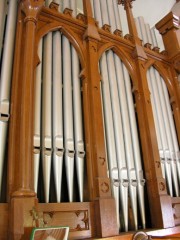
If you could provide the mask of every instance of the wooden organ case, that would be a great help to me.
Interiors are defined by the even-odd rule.
[[[165,234],[180,234],[180,199],[179,195],[180,177],[180,156],[178,151],[180,139],[180,87],[177,76],[180,72],[180,51],[179,18],[170,13],[156,25],[164,40],[165,51],[160,52],[158,47],[152,48],[148,41],[143,43],[138,34],[132,12],[132,0],[114,0],[113,6],[123,3],[126,13],[129,30],[129,34],[123,36],[122,31],[103,19],[107,17],[104,11],[100,19],[96,20],[94,9],[98,7],[98,1],[82,0],[84,14],[74,15],[72,10],[64,5],[64,11],[60,13],[58,1],[52,1],[34,0],[19,0],[18,5],[15,47],[13,63],[13,70],[10,97],[10,113],[6,114],[6,105],[1,92],[1,109],[2,135],[7,115],[9,120],[6,157],[7,161],[7,200],[0,204],[1,217],[0,222],[0,239],[28,239],[33,227],[69,226],[70,230],[69,239],[107,238],[118,239],[133,239],[133,233],[128,231],[146,230],[146,228],[156,229]],[[152,101],[155,101],[156,110],[158,110],[158,100],[152,99],[150,95],[156,96],[155,88],[150,89],[147,71],[151,77],[153,73],[159,76],[159,81],[163,87],[165,99],[170,99],[170,109],[173,113],[174,130],[167,140],[168,146],[172,145],[174,156],[167,150],[161,123],[157,132],[156,120],[153,116]],[[111,79],[120,79],[118,69],[121,69],[125,80],[120,86]],[[118,114],[117,99],[121,99],[119,104],[123,117]],[[175,146],[169,141],[176,132]],[[137,163],[131,159],[136,159],[136,155],[140,155],[142,160]],[[172,117],[168,122],[164,121],[165,128],[171,125]],[[116,141],[113,146],[112,125]],[[162,143],[162,150],[159,147],[158,133]],[[106,111],[111,101],[110,107],[112,115]],[[59,87],[57,79],[64,79]],[[124,139],[118,137],[122,130]],[[123,150],[126,159],[123,166]],[[62,97],[63,103],[56,101]],[[61,197],[62,188],[66,189]],[[38,70],[40,75],[40,80],[38,83]],[[131,95],[131,102],[126,98]],[[83,122],[80,127],[77,121]],[[37,97],[41,103],[36,103]],[[71,178],[77,173],[77,178]],[[133,128],[135,121],[138,125]],[[102,28],[99,23],[102,19]],[[118,125],[121,120],[123,125]],[[77,111],[79,117],[75,117]],[[136,147],[138,140],[140,145]],[[159,107],[164,108],[162,103]],[[131,111],[133,105],[135,110]],[[106,83],[107,74],[109,77]],[[73,93],[77,92],[78,97]],[[117,153],[117,158],[113,152]]]

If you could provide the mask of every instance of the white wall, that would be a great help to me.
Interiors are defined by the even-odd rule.
[[[133,2],[133,11],[134,17],[143,16],[145,21],[145,22],[149,23],[151,27],[152,27],[168,13],[170,13],[169,12],[176,1],[174,0],[137,0]]]
[[[133,9],[132,7],[133,14],[135,18],[143,15],[145,22],[150,24],[150,27],[152,27],[168,13],[172,10],[171,9],[175,3],[177,1],[173,0],[135,0],[137,1],[133,1]],[[127,23],[126,19],[126,15],[123,6],[119,6],[119,7],[121,14],[122,17],[121,18],[123,34],[129,33],[128,32]]]

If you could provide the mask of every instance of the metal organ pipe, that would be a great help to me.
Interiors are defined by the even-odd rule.
[[[7,19],[7,23],[5,32],[4,47],[2,59],[1,75],[0,84],[1,82],[0,95],[0,108],[1,114],[8,115],[9,115],[9,103],[10,95],[11,81],[12,69],[13,59],[14,47],[15,35],[16,25],[17,9],[17,5],[16,1],[11,0],[9,3],[8,15]]]
[[[113,33],[116,29],[116,22],[114,9],[113,4],[113,2],[115,2],[114,0],[112,3],[112,0],[108,0],[107,2],[108,14],[109,22],[108,20],[110,27],[111,25],[111,30]]]
[[[158,45],[155,33],[155,27],[151,28],[151,33],[153,46],[158,46]]]
[[[94,1],[93,0],[89,0],[91,1],[91,5],[93,16],[93,18],[95,14],[94,13]],[[97,2],[97,1],[96,0],[96,2]]]
[[[74,137],[75,143],[75,150],[76,170],[78,182],[79,194],[80,200],[82,203],[83,199],[83,193],[84,173],[84,160],[85,154],[83,136],[83,131],[82,114],[81,93],[81,87],[79,75],[79,59],[76,51],[71,45],[72,63],[72,75],[73,91],[73,95],[74,123],[74,127],[75,139]]]
[[[133,19],[135,20],[136,27],[137,29],[138,36],[141,40],[142,38],[142,36],[139,22],[138,18]]]
[[[150,42],[151,46],[153,44],[152,40],[152,36],[150,28],[150,25],[149,24],[145,24],[145,28],[147,36],[147,40],[149,44]]]
[[[74,171],[74,156],[75,152],[74,147],[73,119],[72,92],[72,85],[71,72],[72,68],[71,61],[71,53],[70,44],[67,38],[63,36],[62,40],[63,46],[63,80],[64,78],[63,85],[63,97],[64,117],[64,126],[65,146],[65,159],[66,173],[68,189],[69,201],[72,202],[73,200],[73,191]]]
[[[93,3],[94,7],[94,13],[95,17],[98,21],[99,25],[99,27],[102,27],[103,24],[102,21],[101,9],[100,0],[99,1],[95,0],[93,0],[94,5]]]
[[[2,58],[1,74],[0,81],[0,191],[1,193],[1,189],[3,169],[5,153],[6,140],[7,136],[7,131],[9,118],[10,96],[11,83],[12,71],[13,58],[14,50],[15,32],[16,28],[17,6],[17,2],[12,0],[9,3],[7,21],[5,32],[4,41],[4,46]],[[1,25],[1,30],[0,34],[3,34],[3,31],[4,25]],[[3,20],[2,23],[0,24],[3,24]],[[1,7],[3,7],[2,4]]]
[[[144,19],[143,17],[138,17],[139,24],[142,38],[144,44],[145,44],[148,42],[147,33],[146,35],[146,30],[145,26]]]
[[[52,119],[51,115],[52,111],[52,106],[51,102],[52,96],[52,31],[45,36],[44,41],[44,46],[43,53],[44,51],[43,60],[43,111],[42,115],[43,119],[42,121],[43,123],[42,133],[43,151],[43,173],[44,181],[45,197],[45,201],[49,203],[50,182],[51,167],[52,149]]]
[[[1,0],[0,3],[0,59],[1,57],[2,48],[3,40],[4,33],[5,23],[6,14],[7,6],[7,0]]]
[[[116,28],[121,30],[122,29],[120,17],[118,9],[118,6],[116,1],[113,1],[113,7],[114,13],[116,24]]]
[[[62,64],[61,59],[62,53],[61,49],[62,47],[61,36],[61,32],[57,31],[53,33],[53,165],[54,173],[55,185],[57,202],[61,202],[61,194],[62,176],[63,160],[64,150],[63,129],[63,105],[62,100],[63,96],[62,91]]]

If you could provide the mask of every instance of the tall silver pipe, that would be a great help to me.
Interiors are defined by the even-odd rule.
[[[113,1],[114,2],[116,1],[108,0],[107,2],[108,16],[108,20],[109,18],[108,22],[111,27],[111,31],[113,32],[117,29],[116,24],[115,14],[113,5]]]
[[[73,11],[73,16],[75,17],[77,14],[77,0],[70,0],[70,7]]]
[[[72,72],[73,92],[73,104],[74,120],[75,148],[76,169],[78,184],[80,200],[82,203],[83,199],[83,194],[84,174],[84,161],[85,153],[84,146],[83,129],[82,114],[81,93],[81,85],[79,76],[80,72],[79,65],[79,59],[76,51],[72,45],[71,44],[72,64]]]
[[[105,24],[106,24],[110,25],[109,20],[108,14],[108,10],[107,1],[105,0],[98,0],[100,1],[101,11],[102,15],[101,13],[102,19],[103,26]]]
[[[152,38],[152,34],[150,29],[150,25],[149,24],[145,24],[145,28],[147,36],[147,39],[148,43],[152,44],[153,46]]]
[[[91,0],[91,5],[93,16],[94,17],[95,17],[94,10],[94,2],[95,1]],[[97,1],[96,0],[96,2],[97,2]]]
[[[53,33],[53,63],[52,61],[53,67],[53,84],[52,88],[53,92],[53,165],[54,173],[55,185],[57,202],[61,202],[61,196],[62,176],[63,161],[64,149],[63,128],[63,105],[62,101],[63,97],[62,90],[62,62],[61,58],[62,54],[61,47],[62,49],[61,34],[59,31],[57,31]]]
[[[43,101],[42,122],[43,126],[42,129],[42,133],[43,155],[43,177],[44,181],[45,197],[45,201],[49,203],[50,182],[51,169],[52,147],[52,100],[51,102],[52,96],[52,44],[52,32],[50,32],[44,37],[43,60]]]
[[[138,18],[133,19],[135,20],[136,27],[138,35],[138,36],[142,41],[142,35],[140,27],[140,24]]]
[[[102,27],[103,23],[102,22],[101,7],[100,2],[99,0],[97,1],[98,0],[93,0],[94,6],[94,13],[95,17],[97,20],[99,24],[99,27]]]
[[[5,20],[7,12],[7,0],[1,0],[0,3],[0,60],[1,58],[2,46],[3,42],[4,32],[5,24]]]
[[[63,0],[63,10],[66,8],[70,8],[70,0]]]
[[[2,59],[1,75],[0,80],[1,87],[0,88],[0,110],[1,114],[8,115],[9,115],[9,107],[10,103],[9,102],[10,98],[11,80],[12,73],[13,57],[14,52],[15,32],[16,28],[17,8],[17,2],[12,0],[9,3],[9,8],[8,12],[7,23],[5,33],[4,47]]]
[[[156,31],[155,27],[152,27],[151,30],[152,42],[154,47],[157,46],[155,47],[159,47],[157,40],[155,31]]]
[[[116,24],[116,28],[120,30],[122,29],[120,15],[119,14],[117,1],[113,1],[113,7],[114,13]]]
[[[148,42],[147,33],[146,35],[146,30],[145,26],[144,19],[143,17],[138,17],[139,24],[142,38],[144,44],[145,44]]]
[[[69,201],[72,202],[73,200],[73,192],[74,172],[74,156],[75,152],[74,147],[74,138],[73,121],[73,117],[72,96],[72,88],[71,69],[72,71],[71,58],[70,43],[67,38],[63,36],[62,40],[63,46],[63,97],[64,117],[64,126],[65,146],[65,159],[66,173],[68,189]]]

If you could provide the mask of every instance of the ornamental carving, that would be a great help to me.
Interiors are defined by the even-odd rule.
[[[57,226],[61,225],[65,226],[69,226],[71,231],[76,231],[89,230],[89,214],[88,210],[79,210],[75,211],[64,211],[48,212],[44,212],[43,214],[43,218],[44,226],[46,227],[53,226]]]
[[[64,14],[70,17],[72,17],[73,10],[68,8],[65,8],[63,12]]]
[[[105,182],[101,183],[101,190],[103,193],[107,193],[109,190],[109,184]]]
[[[152,50],[155,52],[159,53],[160,49],[159,47],[154,47]]]
[[[122,31],[118,29],[117,28],[114,32],[115,35],[121,37],[122,37]]]
[[[118,4],[122,4],[126,10],[127,7],[128,8],[132,8],[132,2],[136,0],[118,0]]]
[[[54,2],[51,2],[49,6],[49,8],[55,11],[58,11],[59,6],[60,5]]]
[[[80,13],[79,13],[76,18],[81,21],[81,22],[86,23],[86,16],[84,14]]]
[[[102,28],[103,30],[110,33],[111,31],[111,26],[107,24],[104,24]]]
[[[159,190],[161,191],[165,191],[166,188],[165,183],[161,182],[159,184]]]

